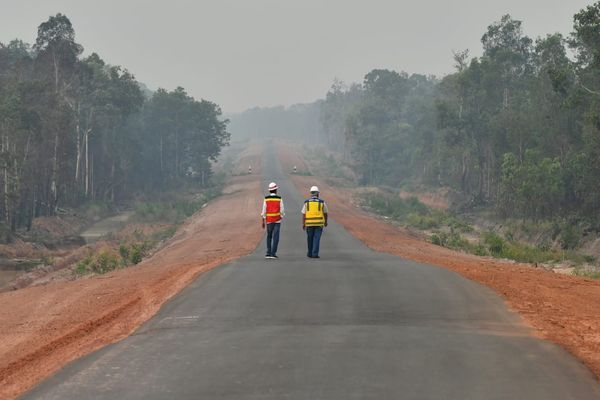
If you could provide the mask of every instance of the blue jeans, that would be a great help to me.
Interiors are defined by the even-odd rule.
[[[323,231],[323,227],[317,227],[314,226],[310,227],[306,227],[307,238],[308,250],[307,257],[315,257],[319,255],[320,243],[321,236]]]
[[[276,255],[278,247],[280,231],[280,223],[270,223],[266,225],[267,233],[267,255],[272,255],[272,256]]]

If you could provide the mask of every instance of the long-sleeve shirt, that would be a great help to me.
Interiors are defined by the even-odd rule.
[[[263,203],[261,215],[264,220],[266,217],[266,199]],[[281,216],[282,220],[285,214],[285,210],[283,200],[281,200],[280,207]],[[277,194],[270,194],[271,196],[275,196]],[[281,220],[277,222],[275,223],[280,223],[281,221]]]

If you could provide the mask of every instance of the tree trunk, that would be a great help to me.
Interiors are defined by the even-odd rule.
[[[52,166],[51,191],[51,198],[52,204],[50,204],[50,211],[53,215],[57,207],[58,192],[58,151],[59,135],[57,130],[54,141],[53,165]]]
[[[76,132],[76,157],[75,180],[76,186],[79,182],[80,169],[81,157],[81,140],[80,117],[80,105],[78,102],[77,109]]]
[[[85,197],[89,197],[90,178],[89,147],[89,130],[87,130],[84,135],[85,141],[84,139],[85,153]]]

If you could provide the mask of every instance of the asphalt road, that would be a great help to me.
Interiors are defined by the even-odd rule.
[[[206,273],[161,309],[159,313],[130,337],[72,363],[24,396],[28,399],[321,399],[329,400],[372,399],[468,399],[587,400],[600,398],[600,385],[583,365],[557,346],[534,338],[516,315],[508,310],[501,299],[488,289],[446,270],[371,251],[333,222],[322,238],[321,260],[306,259],[305,238],[300,226],[301,199],[270,151],[264,161],[265,183],[273,179],[279,183],[287,211],[283,227],[278,260],[264,260],[264,243],[254,254]]]

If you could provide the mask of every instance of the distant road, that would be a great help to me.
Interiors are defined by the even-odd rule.
[[[269,151],[263,165],[266,181],[276,180],[280,186],[288,214],[284,222],[279,261],[265,260],[263,246],[252,255],[204,274],[129,338],[74,362],[24,396],[28,399],[358,399],[466,400],[470,399],[585,400],[600,399],[600,385],[593,375],[579,362],[557,346],[534,338],[516,315],[508,311],[502,300],[488,289],[447,270],[408,261],[392,256],[373,252],[333,222],[323,236],[321,260],[307,259],[303,232],[299,229],[301,197],[282,172],[273,153]]]

